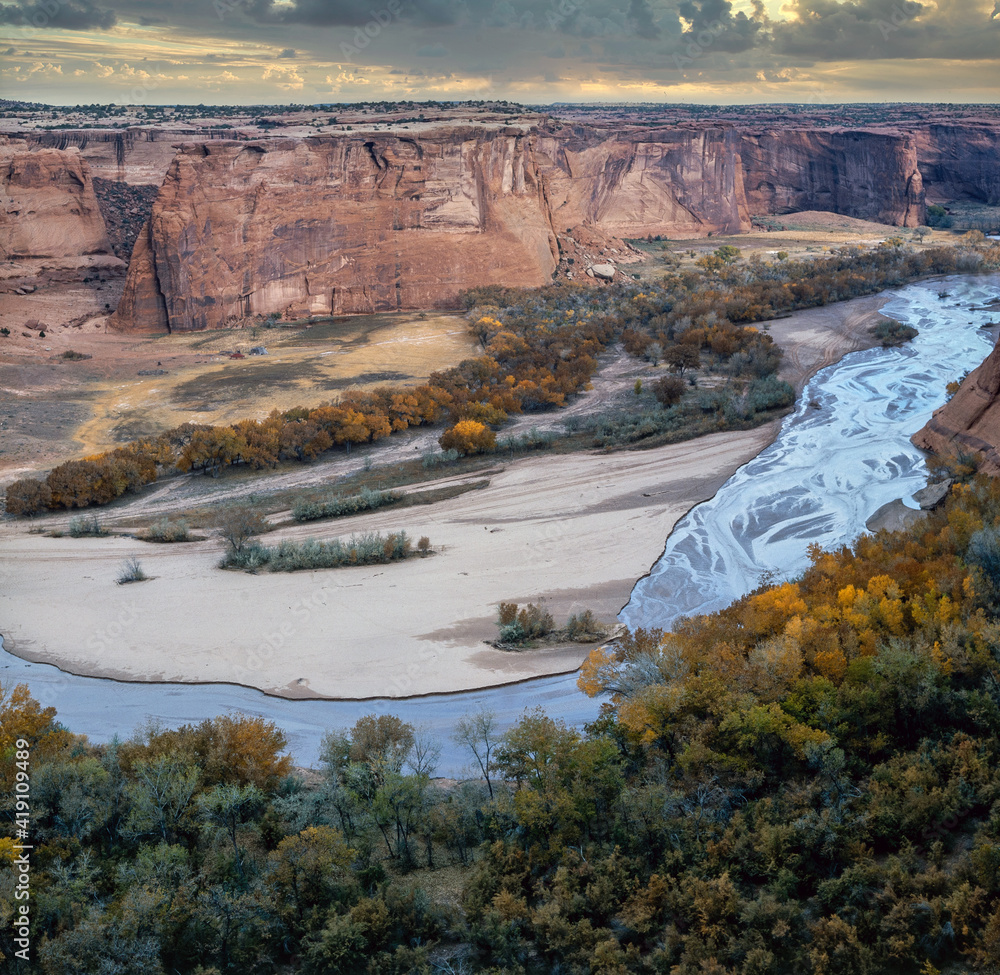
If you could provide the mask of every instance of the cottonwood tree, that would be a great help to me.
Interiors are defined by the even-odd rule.
[[[494,797],[492,781],[493,763],[493,753],[501,739],[496,723],[495,712],[482,706],[476,713],[463,717],[456,726],[453,735],[454,741],[470,750],[485,780],[490,798]]]

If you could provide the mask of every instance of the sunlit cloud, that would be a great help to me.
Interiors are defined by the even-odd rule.
[[[29,97],[34,83],[40,100],[78,101],[114,98],[122,83],[161,81],[155,96],[166,101],[201,100],[205,85],[225,86],[233,100],[261,103],[297,100],[476,97],[475,92],[526,102],[602,100],[728,101],[826,99],[993,101],[1000,86],[1000,23],[995,0],[563,0],[251,0],[177,0],[152,11],[147,0],[66,0],[75,20],[51,18],[39,27],[28,22],[38,6],[55,0],[0,0],[0,45],[10,44],[9,66]],[[84,79],[59,91],[57,73],[31,70],[35,63],[63,68],[64,78]]]

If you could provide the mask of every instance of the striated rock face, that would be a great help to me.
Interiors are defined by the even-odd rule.
[[[133,255],[125,293],[111,324],[126,328],[197,329],[219,327],[233,319],[279,311],[293,315],[376,311],[452,305],[461,289],[477,284],[540,285],[550,280],[558,257],[536,166],[523,131],[466,129],[439,130],[416,139],[392,134],[260,141],[253,143],[207,143],[181,148],[170,168]]]
[[[970,373],[949,402],[935,412],[929,422],[910,439],[916,446],[943,455],[953,454],[961,450],[973,450],[982,453],[984,462],[980,469],[992,475],[1000,475],[1000,398],[1000,345],[998,345],[977,369]]]
[[[124,296],[111,323],[122,329],[194,329],[218,327],[255,314],[334,314],[454,306],[461,289],[492,283],[530,287],[547,283],[560,262],[626,263],[635,258],[621,238],[663,234],[673,238],[750,230],[750,214],[818,208],[896,225],[916,226],[924,216],[924,196],[912,136],[868,131],[790,130],[741,133],[726,125],[600,128],[552,123],[535,126],[437,126],[411,135],[400,132],[203,142],[180,146],[134,249]]]
[[[88,166],[77,150],[42,149],[29,152],[23,144],[0,145],[0,258],[7,260],[23,258],[57,258],[96,254],[111,254],[112,250],[96,198]]]
[[[916,145],[912,136],[860,130],[836,131],[813,130],[803,131],[779,130],[744,133],[740,149],[747,202],[753,215],[793,212],[797,210],[823,210],[898,226],[915,227],[925,221],[925,205],[922,176],[918,164]]]
[[[913,133],[927,193],[933,200],[944,201],[960,199],[972,199],[991,205],[1000,205],[1000,127],[992,123],[970,121],[962,123],[943,123],[915,129]]]
[[[737,233],[751,229],[743,188],[738,135],[731,127],[629,129],[610,133],[579,126],[539,131],[534,143],[554,226],[559,229],[592,225],[613,236],[641,236],[664,233],[674,237],[701,236],[707,233]]]

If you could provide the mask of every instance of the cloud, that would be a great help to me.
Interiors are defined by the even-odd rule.
[[[988,4],[978,0],[938,0],[935,4],[906,0],[792,0],[787,9],[789,20],[774,24],[774,46],[777,53],[823,61],[898,58],[949,58],[965,60],[997,57],[1000,52],[1000,21],[988,13]]]
[[[109,29],[117,23],[117,14],[113,11],[100,8],[86,0],[55,0],[48,2],[3,4],[0,8],[0,23],[21,26],[75,30]]]
[[[286,48],[281,50],[277,56],[282,59],[290,59],[296,57],[296,50],[292,48]]]
[[[442,43],[436,43],[431,45],[425,45],[419,48],[415,52],[416,56],[421,57],[436,58],[447,57],[450,52]]]
[[[114,74],[114,67],[110,65],[105,65],[95,61],[94,63],[96,70],[96,74],[98,78],[106,78]]]
[[[272,65],[266,68],[262,76],[262,80],[271,81],[281,89],[286,91],[299,90],[304,87],[304,80],[295,67]]]

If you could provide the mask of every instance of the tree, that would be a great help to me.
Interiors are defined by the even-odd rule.
[[[484,777],[491,800],[494,795],[491,777],[493,769],[492,754],[501,738],[496,727],[495,712],[483,706],[477,713],[463,717],[456,726],[453,736],[455,742],[468,748],[472,753]]]
[[[265,516],[246,503],[241,503],[223,509],[216,518],[215,527],[220,537],[227,542],[234,553],[240,553],[251,539],[267,531],[269,527]]]
[[[52,492],[47,484],[33,478],[26,478],[15,481],[7,488],[5,498],[5,507],[8,514],[31,516],[44,509],[50,507],[52,500]]]
[[[439,439],[439,443],[443,450],[456,450],[462,455],[491,452],[496,448],[496,437],[494,432],[484,424],[474,420],[461,420],[452,427],[445,431]]]
[[[240,879],[244,877],[243,859],[238,843],[238,830],[241,825],[255,815],[264,802],[264,794],[254,785],[220,785],[199,797],[198,804],[203,815],[209,824],[222,830],[229,839],[233,847],[235,862]]]
[[[692,345],[686,344],[677,344],[669,348],[664,354],[664,360],[672,371],[682,374],[687,369],[691,368],[695,369],[699,368],[701,363],[698,349]]]

